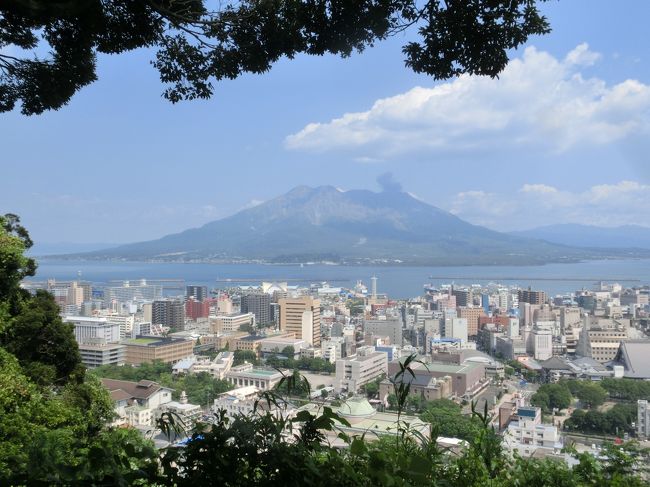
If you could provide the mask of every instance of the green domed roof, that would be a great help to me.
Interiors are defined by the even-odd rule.
[[[345,417],[368,417],[374,415],[376,411],[365,398],[350,398],[338,408],[337,413]]]

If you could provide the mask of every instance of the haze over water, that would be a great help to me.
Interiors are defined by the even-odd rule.
[[[324,281],[328,281],[332,287],[353,287],[358,279],[369,285],[371,276],[376,275],[378,279],[378,291],[394,298],[408,298],[421,295],[425,284],[437,285],[453,283],[460,285],[499,283],[506,285],[517,285],[546,291],[550,296],[569,293],[583,288],[591,289],[596,281],[618,282],[630,287],[650,284],[650,260],[608,260],[604,261],[588,261],[570,264],[551,264],[540,266],[475,266],[453,267],[379,266],[298,265],[232,264],[134,263],[49,261],[40,263],[34,280],[45,280],[51,278],[62,280],[83,279],[100,285],[122,280],[151,279],[184,279],[186,284],[206,285],[212,288],[225,288],[237,285],[257,285],[263,280],[290,280],[290,284],[301,285]]]

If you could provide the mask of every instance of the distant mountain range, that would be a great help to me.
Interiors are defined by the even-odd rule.
[[[37,241],[29,251],[29,255],[41,256],[42,255],[73,254],[72,253],[88,252],[116,247],[119,244],[113,243],[84,243],[62,242],[39,242]]]
[[[401,191],[385,191],[378,193],[365,190],[342,191],[330,186],[312,187],[300,186],[277,198],[206,225],[151,241],[130,244],[66,257],[103,260],[176,261],[190,262],[199,261],[226,262],[258,261],[272,263],[320,262],[327,261],[346,264],[388,263],[420,265],[519,265],[638,255],[650,258],[650,252],[628,252],[623,250],[581,249],[498,232],[468,223],[445,211],[421,201]]]
[[[540,227],[524,231],[514,232],[510,234],[522,237],[540,239],[553,243],[571,246],[594,248],[629,248],[650,249],[650,228],[646,227],[631,225],[615,227],[601,227],[577,224],[559,224]]]

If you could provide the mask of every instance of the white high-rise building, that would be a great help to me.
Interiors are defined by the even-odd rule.
[[[519,319],[517,318],[510,318],[509,320],[508,335],[509,338],[516,338],[520,336],[520,326]]]
[[[509,291],[506,289],[500,289],[498,295],[498,307],[501,311],[506,312],[509,308]]]
[[[133,283],[125,280],[122,286],[110,286],[104,288],[104,303],[109,308],[112,302],[144,301],[152,301],[162,299],[162,285],[149,285],[145,279]]]
[[[551,330],[540,328],[534,328],[530,336],[533,355],[536,360],[547,360],[553,356],[553,342],[552,340],[553,336]]]
[[[460,339],[463,344],[466,344],[468,341],[468,324],[467,319],[463,318],[452,318],[447,318],[444,320],[444,324],[442,332],[442,338],[455,338]]]

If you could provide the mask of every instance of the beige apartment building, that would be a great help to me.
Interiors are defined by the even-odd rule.
[[[601,319],[595,323],[587,322],[582,330],[576,346],[576,355],[580,356],[589,357],[603,364],[614,360],[618,351],[621,342],[628,339],[628,330],[629,322],[625,320],[615,320]]]
[[[320,300],[307,296],[302,296],[295,298],[283,298],[279,299],[278,303],[280,310],[280,316],[279,325],[281,331],[295,334],[295,338],[304,340],[313,347],[320,347],[321,339],[321,319]]]
[[[255,315],[252,313],[243,313],[237,314],[218,315],[214,317],[210,317],[210,327],[211,333],[217,333],[217,334],[234,332],[239,331],[241,326],[249,325],[255,328]]]
[[[465,319],[467,320],[467,332],[468,336],[473,337],[477,336],[479,327],[479,322],[481,317],[485,316],[484,308],[478,307],[457,307],[458,314],[458,318]]]
[[[174,363],[193,354],[194,341],[192,340],[164,337],[147,337],[139,336],[136,338],[124,340],[122,343],[126,346],[126,364],[135,365],[157,361],[161,361],[167,363]]]

